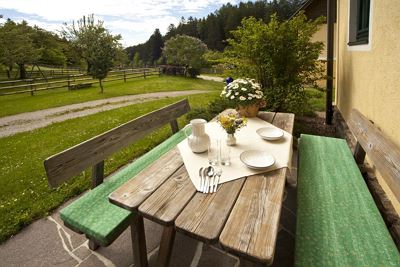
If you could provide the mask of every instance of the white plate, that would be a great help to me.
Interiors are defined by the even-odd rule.
[[[275,163],[275,161],[274,157],[270,154],[264,151],[254,150],[249,150],[242,152],[240,155],[240,159],[247,167],[255,169],[262,169],[267,168],[271,166]]]
[[[280,129],[273,127],[263,127],[265,128],[260,128],[256,130],[257,134],[259,134],[263,139],[268,140],[278,140],[284,136],[284,132]]]

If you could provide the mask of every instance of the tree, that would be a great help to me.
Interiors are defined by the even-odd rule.
[[[199,72],[200,68],[204,65],[204,60],[203,55],[207,52],[207,47],[200,39],[184,35],[177,35],[166,42],[163,51],[163,55],[166,59],[168,64],[172,64],[181,66],[185,67],[185,75],[196,76]]]
[[[315,81],[321,78],[322,72],[318,57],[323,47],[322,42],[313,42],[312,37],[323,21],[323,17],[312,22],[309,22],[304,14],[300,13],[299,15],[288,21],[279,22],[276,15],[272,16],[271,20],[267,25],[261,20],[253,18],[243,19],[241,27],[232,32],[233,38],[228,41],[230,46],[225,51],[226,58],[228,63],[235,67],[236,76],[249,77],[254,78],[261,83],[268,102],[268,107],[276,111],[288,111],[301,112],[305,105],[307,100],[304,89],[304,85],[315,83]]]
[[[115,56],[113,60],[113,66],[116,67],[120,68],[124,68],[129,64],[129,60],[128,55],[125,49],[118,47],[115,52]]]
[[[35,63],[39,58],[40,54],[40,50],[34,46],[32,35],[34,34],[31,27],[28,26],[26,21],[22,21],[21,23],[16,23],[9,19],[0,27],[0,62],[7,66],[10,72],[13,68],[16,63],[19,69],[20,79],[26,79],[26,72],[25,65],[31,63]]]
[[[94,46],[98,43],[99,36],[112,40],[113,43],[117,43],[121,39],[120,35],[113,36],[109,32],[103,25],[103,21],[97,20],[95,19],[93,14],[80,18],[77,22],[73,21],[72,25],[64,24],[64,27],[62,31],[62,35],[68,40],[69,40],[74,49],[76,49],[81,56],[87,63],[87,71],[89,72],[91,68],[91,64],[93,56],[92,53],[96,50]]]
[[[108,34],[108,32],[104,32],[96,36],[98,37],[93,40],[93,45],[89,47],[88,56],[89,54],[88,60],[88,64],[90,68],[88,73],[94,78],[98,78],[101,90],[101,93],[103,93],[103,89],[102,80],[107,77],[107,75],[113,65],[113,60],[115,56],[118,49],[118,43],[112,35]]]
[[[148,41],[150,56],[149,54],[149,58],[152,64],[154,64],[161,56],[162,52],[162,48],[164,45],[164,44],[161,33],[160,33],[159,29],[156,29],[152,35],[150,37]]]
[[[135,67],[139,67],[140,65],[139,66],[140,62],[140,56],[138,52],[137,51],[134,55],[133,59],[133,63]]]

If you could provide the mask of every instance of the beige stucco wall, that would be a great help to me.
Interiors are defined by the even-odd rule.
[[[349,0],[339,0],[338,5],[337,61],[337,106],[346,120],[352,109],[357,109],[376,124],[396,145],[400,148],[400,0],[371,0],[371,5],[369,46],[363,46],[364,51],[351,51],[354,47],[348,47],[348,22]],[[380,178],[381,185],[390,197],[398,213],[400,214],[400,205],[384,181]]]

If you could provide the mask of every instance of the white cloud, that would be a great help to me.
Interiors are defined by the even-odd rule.
[[[110,29],[113,34],[122,34],[124,45],[130,45],[146,41],[153,32],[155,28],[159,28],[162,33],[165,33],[168,25],[172,23],[177,24],[182,14],[186,17],[191,16],[203,16],[207,14],[203,12],[211,7],[217,8],[221,5],[228,2],[234,3],[238,1],[216,0],[150,0],[146,1],[132,0],[73,0],[65,1],[43,0],[28,1],[20,0],[0,0],[0,9],[10,9],[26,15],[24,18],[13,19],[18,20],[25,19],[31,24],[35,24],[46,29],[53,30],[59,30],[63,21],[69,23],[80,18],[84,15],[93,14],[99,18],[104,18],[105,26]]]

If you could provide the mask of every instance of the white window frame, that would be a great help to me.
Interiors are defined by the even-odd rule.
[[[371,51],[372,49],[372,44],[373,36],[372,32],[373,26],[373,14],[374,0],[370,0],[369,26],[368,44],[365,44],[353,45],[349,45],[350,39],[350,35],[355,36],[356,32],[356,27],[357,19],[353,17],[352,19],[351,15],[351,11],[355,8],[357,11],[357,7],[356,0],[348,0],[348,15],[347,28],[348,26],[347,33],[347,50],[350,51]]]

